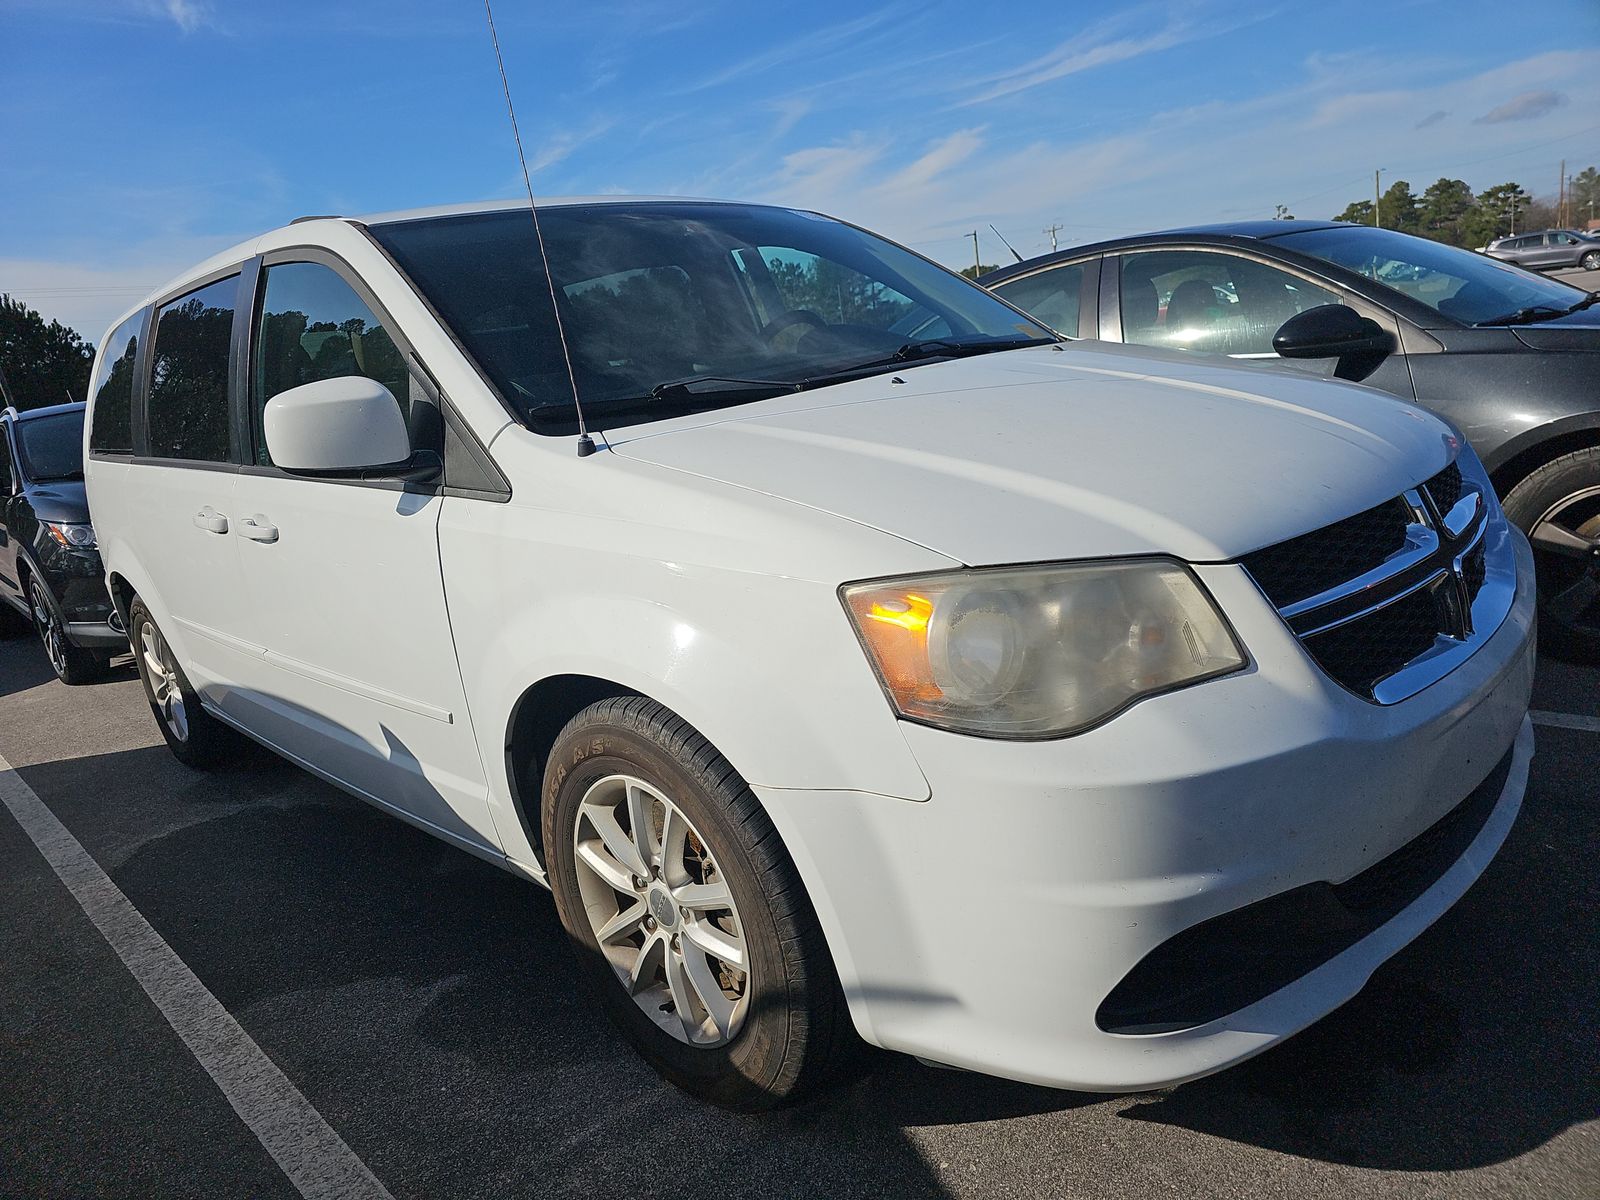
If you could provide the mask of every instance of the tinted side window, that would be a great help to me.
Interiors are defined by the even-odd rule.
[[[9,496],[12,492],[14,486],[8,437],[8,425],[0,422],[0,497]]]
[[[1229,254],[1180,250],[1137,253],[1121,259],[1121,305],[1124,342],[1229,355],[1274,356],[1271,341],[1278,328],[1289,318],[1312,307],[1340,303],[1339,296],[1287,272]]]
[[[169,303],[158,309],[153,363],[147,406],[148,455],[186,460],[227,462],[230,457],[229,352],[238,276],[230,276]]]
[[[403,415],[409,416],[411,378],[403,357],[388,332],[348,283],[329,267],[313,263],[284,263],[267,268],[255,339],[253,415],[257,463],[271,464],[264,434],[264,405],[279,393],[316,380],[356,375],[370,378],[386,386],[399,405]]]
[[[1005,281],[992,289],[1006,300],[1055,328],[1058,332],[1075,337],[1079,335],[1080,321],[1080,302],[1085,264],[1077,263],[1053,268],[1021,279]]]
[[[90,437],[90,451],[112,453],[132,453],[131,413],[138,334],[143,321],[142,312],[131,317],[110,334],[104,345],[96,376],[90,386],[93,414]]]

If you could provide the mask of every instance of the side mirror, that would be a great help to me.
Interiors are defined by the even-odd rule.
[[[267,402],[264,412],[264,435],[273,464],[288,472],[368,478],[422,478],[439,470],[438,456],[429,452],[412,453],[407,424],[392,393],[382,384],[361,376],[347,376],[314,381],[279,393]]]
[[[1308,359],[1335,357],[1338,361],[1334,374],[1342,379],[1359,380],[1369,375],[1394,348],[1394,340],[1377,322],[1359,315],[1354,309],[1341,304],[1315,306],[1287,320],[1273,337],[1272,347],[1281,357]]]

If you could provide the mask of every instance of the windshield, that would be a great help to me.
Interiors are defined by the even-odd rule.
[[[591,426],[635,424],[746,402],[817,383],[842,371],[904,368],[909,361],[1057,340],[1050,331],[962,278],[872,234],[815,214],[756,206],[680,202],[551,206],[539,214],[585,417]],[[571,391],[529,211],[520,209],[378,225],[370,230],[427,298],[508,403],[539,433],[568,435],[577,429]]]
[[[21,463],[25,477],[35,482],[81,478],[83,473],[82,444],[85,411],[78,409],[48,416],[21,419],[16,423]]]
[[[1547,306],[1564,309],[1583,299],[1583,291],[1480,254],[1380,228],[1340,227],[1288,234],[1279,240],[1287,247],[1361,273],[1424,304],[1446,318],[1467,325],[1499,319],[1524,308]]]

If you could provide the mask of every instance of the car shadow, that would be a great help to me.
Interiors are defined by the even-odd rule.
[[[264,751],[248,750],[217,774],[190,773],[158,746],[37,764],[23,774],[186,962],[386,1181],[423,1195],[518,1187],[537,1176],[544,1194],[660,1194],[681,1188],[684,1146],[692,1144],[695,1184],[743,1194],[755,1173],[781,1195],[944,1195],[938,1172],[918,1147],[916,1129],[1020,1117],[1054,1118],[1108,1100],[925,1067],[907,1058],[870,1051],[848,1080],[802,1106],[762,1118],[736,1116],[693,1102],[660,1080],[625,1046],[581,988],[579,968],[546,892],[353,799]],[[1297,1038],[1230,1072],[1164,1093],[1115,1102],[1123,1119],[1170,1126],[1331,1163],[1405,1171],[1456,1171],[1515,1158],[1600,1113],[1600,1042],[1592,1034],[1600,1000],[1600,928],[1593,920],[1600,821],[1580,767],[1541,774],[1501,856],[1459,906],[1381,972],[1353,1002]],[[638,1128],[671,1128],[672,1137],[633,1137]],[[410,753],[385,729],[392,755]]]

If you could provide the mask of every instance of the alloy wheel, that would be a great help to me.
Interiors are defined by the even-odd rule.
[[[1529,536],[1537,557],[1540,577],[1541,606],[1546,616],[1564,628],[1590,636],[1600,634],[1600,485],[1569,494],[1546,511],[1532,527]]]
[[[30,596],[35,626],[41,638],[48,658],[56,674],[64,678],[68,670],[66,637],[63,625],[48,599],[41,584],[35,578],[30,585]]]
[[[601,951],[628,994],[652,1021],[680,1042],[705,1049],[725,1045],[737,1035],[748,1012],[750,960],[739,915],[725,877],[705,841],[680,808],[658,789],[635,777],[613,774],[592,785],[581,800],[573,831],[578,880],[585,914]]]
[[[176,666],[169,647],[153,623],[146,621],[139,629],[140,658],[154,704],[162,721],[178,741],[186,742],[189,735],[189,723]]]

